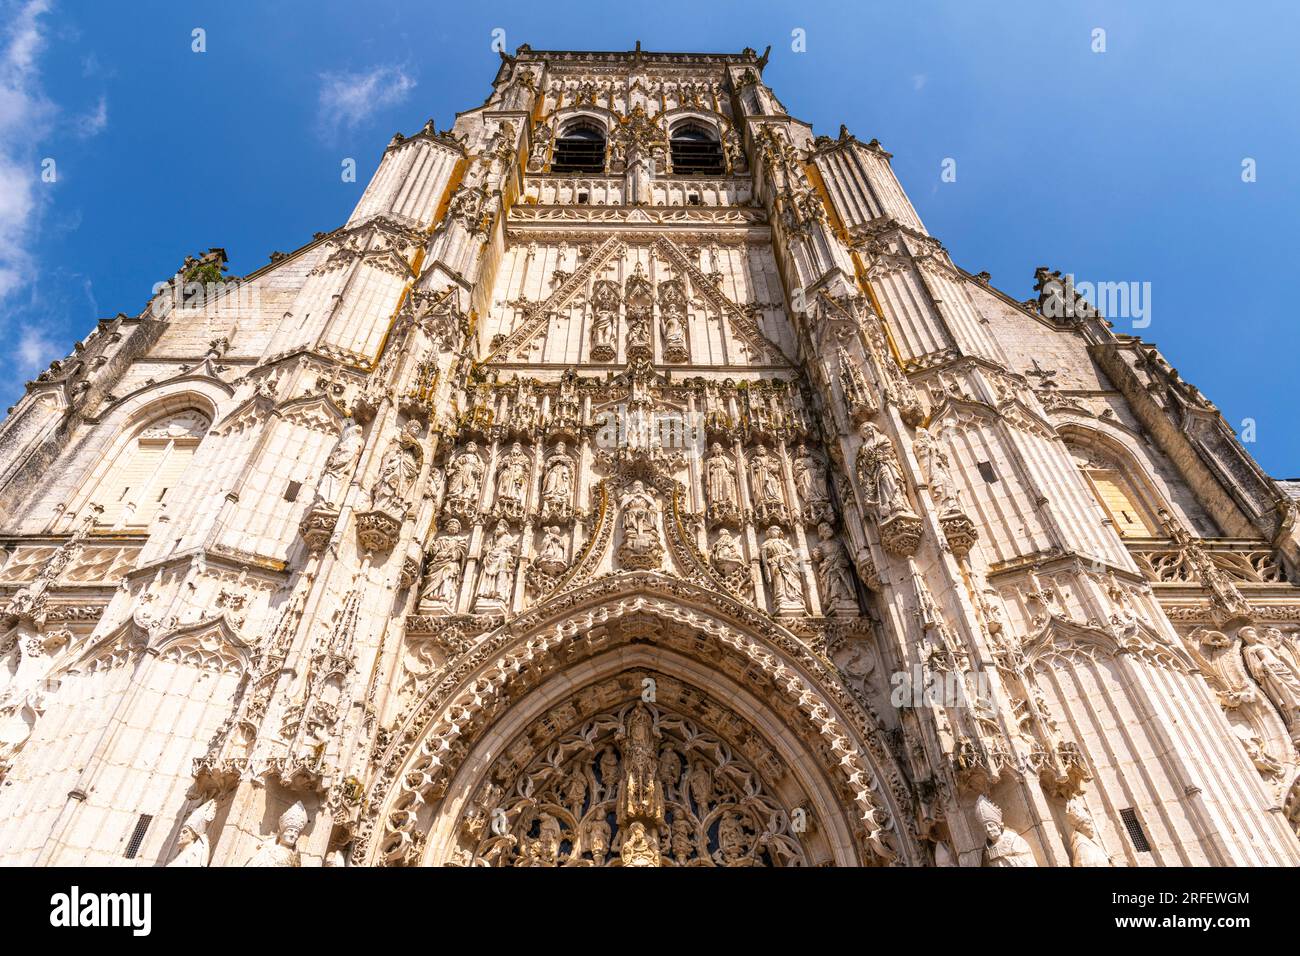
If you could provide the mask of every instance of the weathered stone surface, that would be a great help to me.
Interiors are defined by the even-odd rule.
[[[453,130],[395,137],[349,221],[243,279],[225,279],[221,249],[184,262],[177,281],[211,280],[201,294],[102,322],[76,352],[40,376],[0,429],[0,864],[660,866],[1300,864],[1300,601],[1295,497],[1255,466],[1211,404],[1149,345],[1114,333],[1086,306],[1062,320],[1040,269],[1041,302],[1019,303],[955,265],[918,218],[878,142],[814,136],[769,91],[759,55],[543,53],[524,48],[504,61],[487,104],[458,115]],[[121,853],[144,814],[152,817],[131,860]]]

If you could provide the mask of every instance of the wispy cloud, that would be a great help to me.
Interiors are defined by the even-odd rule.
[[[0,304],[4,302],[35,280],[36,264],[32,248],[35,228],[44,200],[41,191],[38,144],[48,133],[57,110],[40,89],[37,60],[46,43],[41,17],[52,9],[49,0],[30,0],[24,3],[9,2],[0,7],[0,20],[7,19],[10,24],[0,37],[0,181],[5,185],[0,191]]]
[[[105,130],[108,125],[107,97],[101,94],[95,108],[75,118],[74,127],[77,135],[82,138],[92,138]]]
[[[318,105],[318,126],[321,137],[328,139],[335,138],[340,131],[349,131],[359,126],[375,112],[402,102],[416,85],[416,81],[400,66],[378,66],[366,72],[350,73],[325,73],[320,75],[321,83]]]
[[[928,80],[928,75],[923,73],[913,74],[911,80],[914,91],[919,92],[924,88]]]
[[[25,376],[30,376],[47,365],[62,352],[47,336],[44,331],[35,325],[25,324],[19,327],[16,352],[18,370]]]

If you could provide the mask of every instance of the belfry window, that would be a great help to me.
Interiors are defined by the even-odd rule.
[[[673,173],[683,175],[722,175],[725,170],[721,145],[716,136],[701,124],[691,122],[680,125],[673,130],[670,143]]]
[[[603,173],[605,168],[606,139],[603,132],[594,125],[583,120],[569,125],[555,143],[550,171],[557,173]]]
[[[144,427],[120,453],[90,500],[104,508],[96,523],[111,528],[142,528],[149,524],[177,487],[209,425],[208,418],[196,410],[190,409],[159,418]]]

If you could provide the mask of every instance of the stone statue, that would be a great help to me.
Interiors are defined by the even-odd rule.
[[[662,547],[656,525],[658,505],[655,499],[646,489],[642,481],[636,480],[620,501],[623,538],[618,555],[625,566],[635,569],[658,567],[662,556]]]
[[[403,515],[408,507],[407,498],[413,486],[419,470],[418,446],[417,442],[422,428],[418,421],[412,420],[407,422],[401,435],[392,442],[381,463],[380,474],[371,490],[371,509],[395,515]]]
[[[345,422],[341,433],[325,464],[316,488],[314,506],[337,508],[344,485],[362,449],[364,442],[361,425],[349,417]]]
[[[1300,677],[1295,668],[1260,636],[1256,627],[1249,625],[1240,628],[1238,633],[1243,642],[1243,657],[1248,671],[1261,688],[1268,699],[1277,709],[1293,741],[1300,745]]]
[[[510,452],[503,460],[498,471],[496,487],[496,504],[499,511],[515,516],[522,516],[524,509],[527,490],[530,460],[519,442],[514,442]]]
[[[756,505],[782,505],[784,501],[779,461],[774,457],[769,455],[765,446],[759,445],[751,464],[752,488]]]
[[[545,529],[542,544],[535,562],[536,566],[543,572],[550,575],[561,573],[567,566],[567,549],[559,528],[551,525]]]
[[[1066,813],[1067,821],[1071,827],[1070,846],[1072,867],[1108,867],[1113,865],[1097,836],[1095,825],[1086,805],[1079,796],[1067,802]]]
[[[820,461],[810,453],[802,443],[797,450],[797,456],[793,464],[793,473],[796,490],[802,504],[807,505],[826,504],[830,500],[825,470]]]
[[[736,469],[731,457],[724,451],[721,444],[715,442],[711,448],[711,453],[705,463],[705,482],[708,505],[712,509],[732,510],[737,507]]]
[[[675,310],[665,312],[663,316],[664,352],[665,358],[669,361],[685,361],[689,356],[685,333],[685,328],[682,314]]]
[[[797,556],[789,543],[784,539],[784,533],[780,527],[774,526],[768,529],[766,538],[761,548],[761,555],[765,581],[771,589],[774,606],[778,608],[796,607],[802,611],[805,607],[801,590]]]
[[[574,460],[566,451],[566,443],[560,440],[556,445],[552,454],[547,458],[544,473],[542,497],[544,510],[548,513],[566,514],[571,508],[574,480]]]
[[[457,503],[463,507],[473,507],[477,503],[483,471],[483,465],[477,451],[476,443],[470,441],[459,455],[450,463],[448,478],[448,501]]]
[[[819,588],[824,608],[849,607],[857,609],[856,592],[853,581],[853,573],[849,567],[847,558],[830,525],[823,523],[818,527],[820,542],[813,551],[813,556]]]
[[[512,600],[514,568],[517,540],[510,532],[507,523],[503,520],[497,523],[494,537],[484,558],[479,588],[479,596],[487,600],[508,603]]]
[[[883,523],[896,515],[911,512],[904,489],[904,481],[892,442],[874,423],[867,421],[862,424],[859,430],[862,441],[857,458],[857,470],[866,502],[876,510],[878,520]]]
[[[279,817],[276,836],[266,839],[245,865],[249,867],[297,867],[301,866],[297,843],[301,833],[308,823],[308,815],[304,806],[300,801],[295,803]]]
[[[627,867],[658,867],[661,863],[657,833],[648,830],[644,823],[638,820],[631,824],[623,836],[620,854],[623,865]]]
[[[985,865],[992,867],[1029,867],[1038,865],[1031,849],[1026,841],[1013,831],[1004,826],[1002,810],[993,802],[981,793],[976,804],[976,814],[987,836],[985,851]]]
[[[593,285],[591,304],[592,314],[590,335],[591,357],[594,361],[612,361],[616,356],[616,344],[618,329],[618,316],[620,296],[617,284],[610,280],[598,280]]]
[[[421,594],[422,600],[449,606],[456,604],[457,593],[464,561],[467,553],[467,537],[460,534],[461,525],[454,517],[447,521],[438,537],[434,541],[428,557],[428,569],[425,586]]]
[[[611,831],[608,823],[602,819],[595,819],[588,822],[586,826],[584,840],[585,848],[592,856],[592,865],[603,868],[610,849]]]
[[[915,447],[919,462],[929,484],[930,493],[941,513],[949,513],[960,511],[960,499],[958,490],[952,475],[950,458],[940,439],[923,426],[918,426],[916,430]]]
[[[738,541],[727,528],[723,528],[719,533],[718,537],[710,550],[710,557],[715,568],[724,575],[729,575],[741,569],[744,565],[745,561]]]
[[[205,867],[209,865],[210,849],[208,829],[215,817],[216,807],[214,800],[208,800],[197,808],[186,818],[178,838],[176,854],[166,867]]]

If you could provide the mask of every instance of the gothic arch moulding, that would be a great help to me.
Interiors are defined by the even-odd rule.
[[[69,530],[84,508],[90,504],[110,473],[122,460],[129,446],[150,426],[171,416],[191,414],[207,423],[204,433],[210,428],[220,404],[228,397],[228,386],[203,380],[164,383],[138,392],[124,400],[93,426],[75,455],[85,465],[68,508],[63,513],[64,530]]]
[[[638,865],[843,865],[918,864],[924,859],[914,831],[911,792],[871,719],[841,685],[833,667],[782,627],[726,597],[652,571],[609,576],[568,592],[490,633],[447,664],[443,677],[405,716],[378,751],[378,771],[353,843],[353,860],[384,865]]]

